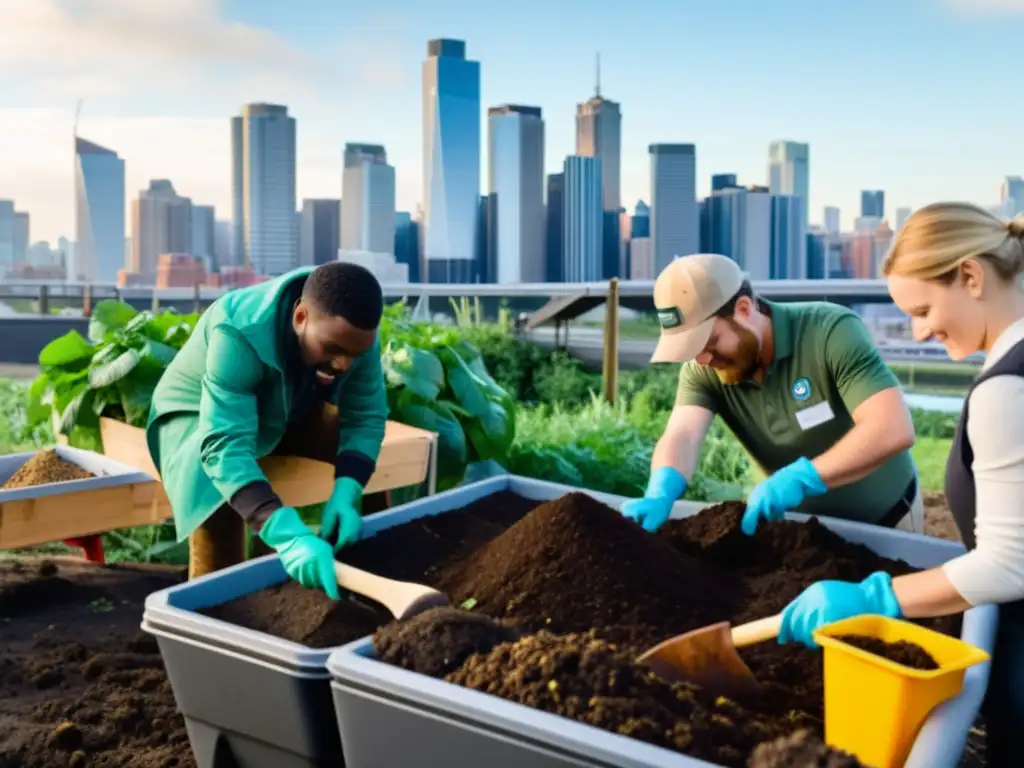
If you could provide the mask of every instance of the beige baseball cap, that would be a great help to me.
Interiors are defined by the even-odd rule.
[[[714,314],[729,302],[741,288],[744,278],[743,272],[733,259],[717,254],[693,254],[676,259],[659,274],[653,292],[654,303],[661,329],[659,342],[651,359],[654,363],[668,362],[681,363],[691,360],[701,353],[708,342],[714,321]]]

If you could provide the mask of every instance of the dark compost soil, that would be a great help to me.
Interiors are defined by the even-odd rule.
[[[195,768],[182,718],[176,712],[174,698],[154,639],[139,628],[145,596],[182,580],[185,576],[142,568],[8,561],[0,563],[0,768]]]
[[[933,657],[922,647],[908,641],[887,642],[878,638],[862,635],[848,634],[835,638],[850,645],[902,665],[919,670],[935,670],[940,667]]]
[[[800,730],[788,736],[762,744],[755,749],[748,764],[750,768],[864,768],[862,763],[848,753],[830,748],[820,739],[807,730]]]
[[[763,524],[752,538],[739,531],[742,503],[720,504],[684,521],[673,521],[653,536],[585,494],[574,493],[541,505],[504,493],[478,501],[461,510],[392,529],[345,550],[343,560],[388,577],[426,583],[446,593],[454,603],[502,623],[459,621],[452,610],[434,612],[402,627],[375,603],[358,597],[335,604],[320,594],[289,583],[208,610],[212,616],[317,647],[341,644],[385,626],[374,638],[380,655],[392,663],[727,765],[744,765],[756,745],[805,728],[820,738],[822,726],[821,653],[771,642],[740,651],[764,689],[758,700],[739,703],[688,685],[671,686],[631,663],[640,650],[675,634],[725,619],[736,624],[777,613],[808,584],[821,579],[860,580],[880,568],[896,575],[914,570],[905,563],[881,558],[862,546],[848,543],[815,522]],[[926,622],[943,632],[958,633],[958,620]]]

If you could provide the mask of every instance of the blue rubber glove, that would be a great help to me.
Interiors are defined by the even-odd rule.
[[[277,552],[287,574],[304,587],[323,590],[331,599],[340,600],[340,592],[334,566],[334,553],[330,544],[317,537],[311,529],[303,523],[296,510],[291,507],[281,507],[270,516],[259,531],[260,538]]]
[[[902,612],[892,587],[891,575],[877,571],[860,583],[836,581],[820,581],[808,587],[784,609],[778,640],[779,645],[795,641],[812,648],[819,647],[813,638],[814,631],[820,627],[850,617],[867,614],[880,615],[892,618],[901,618]]]
[[[686,480],[678,471],[671,467],[659,467],[652,473],[643,498],[630,500],[622,505],[621,512],[624,516],[640,524],[647,531],[654,532],[669,519],[674,502],[684,493],[687,486]]]
[[[753,535],[760,519],[775,521],[782,519],[785,512],[797,507],[809,496],[821,495],[828,490],[812,462],[806,458],[801,458],[781,469],[757,485],[748,497],[746,509],[741,525],[742,531],[748,535]]]
[[[334,547],[335,552],[357,540],[363,520],[359,511],[363,489],[355,479],[346,477],[336,479],[332,494],[325,505],[322,516],[319,535]]]

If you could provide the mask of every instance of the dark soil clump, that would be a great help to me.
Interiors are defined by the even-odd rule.
[[[131,567],[44,563],[0,562],[0,603],[17,612],[16,620],[0,619],[0,768],[53,768],[61,766],[156,768],[195,768],[192,752],[154,639],[139,629],[145,596],[182,580],[185,575]]]
[[[841,641],[855,647],[909,668],[926,671],[939,669],[939,665],[931,655],[922,647],[914,643],[906,641],[887,642],[881,639],[863,635],[847,634],[835,638]]]
[[[779,739],[759,745],[752,754],[747,768],[866,768],[863,764],[853,756],[845,752],[828,747],[823,741],[805,729]]]
[[[39,486],[53,483],[93,478],[93,474],[71,462],[62,458],[53,450],[43,450],[34,455],[0,486],[0,490],[7,490]]]
[[[495,646],[518,639],[519,633],[486,616],[450,607],[431,609],[404,622],[394,622],[378,630],[374,636],[374,644],[380,659],[394,665],[436,677],[441,677],[456,670],[473,654],[490,652]]]

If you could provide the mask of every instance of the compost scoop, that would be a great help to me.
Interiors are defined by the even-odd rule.
[[[737,653],[737,648],[749,646],[777,637],[783,616],[779,614],[731,628],[726,621],[697,629],[668,639],[646,651],[638,657],[637,662],[650,668],[660,677],[670,682],[685,681],[713,690],[753,693],[760,687],[753,674]]]
[[[338,583],[340,587],[367,597],[383,605],[399,620],[405,620],[430,608],[449,604],[449,600],[444,594],[425,585],[389,579],[373,574],[339,562],[335,562],[335,570]]]

